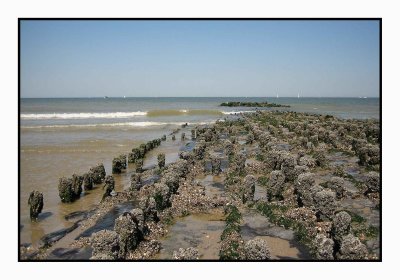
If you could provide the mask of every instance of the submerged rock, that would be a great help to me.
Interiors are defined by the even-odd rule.
[[[43,194],[40,192],[35,190],[31,192],[28,200],[28,204],[30,208],[30,216],[31,220],[36,220],[38,216],[41,212],[43,208],[44,203],[43,202]]]
[[[90,169],[90,173],[92,174],[92,179],[94,184],[98,184],[102,183],[105,178],[106,174],[104,166],[102,163],[101,163],[96,166]]]
[[[173,259],[176,260],[198,260],[200,257],[200,255],[197,249],[193,247],[190,247],[185,249],[183,248],[179,248],[178,251],[174,251],[173,254]]]
[[[246,260],[267,260],[271,259],[270,250],[268,245],[266,241],[260,238],[255,238],[246,242],[244,248],[245,256]]]

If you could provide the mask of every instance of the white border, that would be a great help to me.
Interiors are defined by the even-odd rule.
[[[399,171],[396,159],[399,126],[397,120],[399,85],[399,42],[398,29],[399,25],[398,10],[394,4],[381,4],[385,1],[286,1],[239,1],[235,0],[169,1],[105,1],[101,0],[95,1],[72,0],[66,1],[15,1],[3,0],[0,11],[0,33],[1,37],[0,68],[0,83],[2,135],[2,157],[1,164],[3,175],[0,204],[2,217],[0,257],[3,277],[12,276],[48,279],[90,278],[94,279],[141,278],[214,279],[262,278],[323,279],[332,279],[356,277],[360,279],[376,279],[391,274],[397,259],[398,248],[396,240],[398,234],[396,226],[398,219],[395,214],[398,210],[399,184],[395,174]],[[17,120],[17,17],[383,17],[383,71],[384,75],[383,116],[383,168],[383,196],[384,200],[383,229],[383,263],[152,263],[17,263],[17,177],[17,135],[18,131]]]

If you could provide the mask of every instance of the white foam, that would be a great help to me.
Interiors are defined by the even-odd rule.
[[[159,126],[172,125],[176,125],[176,126],[184,124],[184,122],[131,122],[123,122],[119,123],[111,123],[89,124],[81,124],[59,125],[54,125],[32,126],[23,126],[20,128],[25,129],[36,129],[57,128],[79,128],[100,127],[142,127]]]
[[[257,111],[251,110],[247,111],[223,111],[222,113],[226,115],[234,114],[237,113],[235,114],[244,113],[252,113]]]
[[[38,114],[21,114],[21,119],[29,120],[48,119],[93,119],[100,118],[104,119],[123,118],[129,118],[137,116],[146,116],[147,112],[136,111],[138,112],[119,112],[97,113],[56,113],[50,114],[46,113]]]

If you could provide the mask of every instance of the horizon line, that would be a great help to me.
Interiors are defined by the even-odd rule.
[[[21,97],[20,95],[19,99],[37,99],[44,98],[63,99],[96,98],[105,99],[118,98],[122,99],[129,98],[272,98],[276,99],[283,98],[294,98],[298,99],[305,98],[361,98],[359,99],[368,98],[380,98],[380,96],[322,96],[324,97],[318,96],[299,96],[301,97],[293,96],[282,96],[278,98],[275,96],[125,96],[127,97],[121,96],[96,96],[74,97]]]

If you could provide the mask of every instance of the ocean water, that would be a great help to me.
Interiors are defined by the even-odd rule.
[[[190,128],[198,124],[212,123],[235,112],[255,111],[255,108],[242,108],[220,107],[220,103],[229,101],[272,102],[290,105],[292,108],[266,108],[266,110],[286,110],[336,115],[341,118],[379,118],[379,99],[375,98],[226,98],[118,98],[24,99],[20,99],[20,242],[36,244],[43,235],[73,225],[63,217],[73,211],[88,210],[100,201],[102,194],[101,186],[92,191],[84,193],[83,197],[71,204],[60,203],[57,186],[59,178],[63,176],[70,177],[73,173],[82,174],[98,163],[103,161],[107,173],[111,175],[111,162],[114,157],[126,153],[143,142],[160,137],[185,123],[190,125],[183,131],[190,136]],[[34,188],[44,193],[44,209],[37,222],[31,222],[27,203],[29,194]],[[178,134],[177,140],[173,142],[169,136],[159,149],[167,154],[167,162],[175,161],[177,152],[187,141],[180,141]],[[128,187],[131,169],[126,172],[115,176],[117,191]],[[155,163],[156,152],[152,152],[146,160],[145,166]]]

